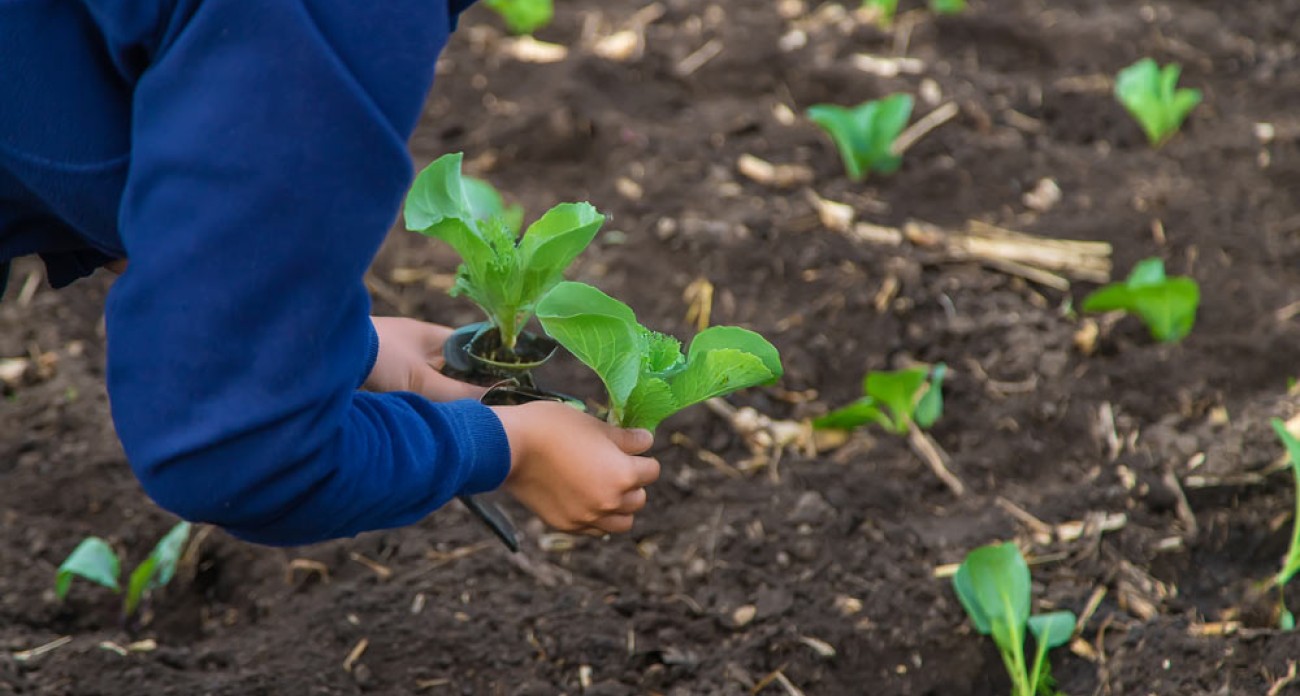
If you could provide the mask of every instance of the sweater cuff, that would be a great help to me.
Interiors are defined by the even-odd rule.
[[[511,469],[511,453],[505,429],[495,412],[481,403],[469,399],[453,403],[464,408],[457,408],[458,441],[466,443],[470,449],[466,458],[469,463],[469,469],[458,495],[471,495],[494,490],[502,485]]]
[[[372,321],[368,321],[369,331],[368,349],[367,358],[357,386],[359,388],[364,384],[373,370],[377,361],[379,350],[379,337]]]

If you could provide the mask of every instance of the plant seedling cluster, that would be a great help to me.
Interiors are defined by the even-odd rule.
[[[119,581],[121,563],[117,554],[105,540],[94,536],[84,539],[63,562],[58,569],[55,581],[55,592],[58,599],[63,600],[69,592],[74,577],[79,577],[123,595],[122,615],[127,618],[134,616],[142,600],[148,592],[165,586],[173,578],[182,552],[192,527],[186,522],[179,522],[158,543],[146,559],[131,572],[124,594]]]
[[[1045,659],[1048,650],[1066,644],[1075,631],[1076,617],[1071,611],[1060,611],[1030,616],[1031,602],[1030,572],[1018,548],[1012,543],[980,547],[968,554],[954,577],[954,590],[979,634],[993,637],[1012,683],[1011,696],[1049,696],[1057,693],[1050,675],[1050,664]],[[1028,634],[1033,634],[1036,647],[1032,664],[1026,660],[1025,643]]]
[[[1171,63],[1161,68],[1152,58],[1145,58],[1118,72],[1114,90],[1117,98],[1141,126],[1151,145],[1158,148],[1166,142],[1177,132],[1188,115],[1203,99],[1201,90],[1176,87],[1182,68],[1176,63]]]
[[[849,430],[874,422],[895,435],[906,435],[914,424],[922,429],[928,429],[941,417],[943,409],[942,384],[948,367],[941,363],[929,368],[922,367],[893,371],[870,372],[863,380],[863,397],[852,403],[813,420],[813,427],[820,429]]]
[[[1275,418],[1270,421],[1273,429],[1286,448],[1288,459],[1295,483],[1295,513],[1291,541],[1282,568],[1271,582],[1278,588],[1280,607],[1279,627],[1285,630],[1293,630],[1295,626],[1295,617],[1286,606],[1283,594],[1285,587],[1300,569],[1300,440],[1290,433],[1283,420]]]
[[[1153,337],[1160,342],[1176,342],[1187,336],[1193,327],[1200,297],[1199,285],[1189,277],[1167,277],[1163,261],[1158,258],[1148,258],[1136,264],[1125,281],[1106,285],[1085,297],[1081,308],[1086,312],[1122,311],[1137,315],[1145,323]]]
[[[861,181],[871,172],[883,175],[894,173],[901,164],[901,154],[895,151],[895,142],[906,126],[912,111],[914,100],[909,94],[895,94],[879,100],[868,101],[852,109],[830,104],[820,104],[809,107],[807,116],[830,135],[840,155],[851,181]]]
[[[538,305],[537,316],[547,333],[599,375],[607,390],[609,399],[608,420],[623,427],[653,429],[664,419],[685,407],[748,387],[775,382],[783,373],[778,351],[760,335],[739,327],[715,326],[696,334],[685,355],[677,338],[651,331],[640,324],[630,307],[589,285],[566,281],[556,286]]]
[[[496,13],[502,18],[510,32],[520,35],[531,34],[545,27],[551,22],[554,13],[553,0],[484,0],[484,5]]]
[[[447,242],[462,258],[452,295],[465,295],[481,307],[499,336],[501,362],[513,362],[517,340],[540,298],[561,279],[569,264],[588,246],[604,222],[604,216],[588,203],[563,203],[550,209],[519,237],[522,215],[517,209],[504,209],[499,195],[489,185],[464,178],[461,173],[461,152],[442,156],[418,175],[406,198],[405,219],[407,229]]]

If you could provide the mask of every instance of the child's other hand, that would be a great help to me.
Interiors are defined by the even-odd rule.
[[[379,351],[375,364],[362,388],[378,392],[408,391],[420,394],[434,401],[448,401],[467,398],[479,399],[487,390],[445,376],[438,371],[444,363],[442,348],[452,329],[445,326],[396,317],[371,317],[379,339]]]
[[[519,406],[494,407],[507,432],[512,456],[511,471],[502,487],[551,526],[563,531],[596,534],[628,532],[632,527],[635,513],[644,507],[647,499],[645,487],[658,479],[660,464],[651,457],[634,456],[649,450],[654,437],[646,430],[626,430],[606,423],[563,404],[552,402],[535,402]]]

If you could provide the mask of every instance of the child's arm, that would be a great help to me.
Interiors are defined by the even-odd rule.
[[[107,304],[108,380],[114,419],[130,462],[149,495],[186,519],[215,523],[244,538],[268,544],[299,544],[413,523],[455,496],[499,487],[511,471],[511,449],[500,417],[472,399],[439,405],[413,393],[358,393],[380,350],[362,277],[396,215],[413,172],[405,143],[417,120],[448,26],[446,1],[248,3],[243,0],[178,0],[175,17],[135,87],[131,165],[118,220],[130,266],[114,285]],[[529,472],[546,456],[516,453]],[[584,453],[591,471],[609,447]],[[522,451],[544,451],[529,434]]]

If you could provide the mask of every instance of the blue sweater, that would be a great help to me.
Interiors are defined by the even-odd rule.
[[[41,254],[55,286],[65,285],[112,258],[129,258],[129,270],[115,282],[107,301],[108,385],[114,422],[134,471],[152,499],[183,518],[216,524],[247,540],[274,545],[300,544],[413,523],[455,496],[499,487],[510,467],[503,426],[489,409],[471,400],[439,405],[410,393],[358,393],[378,350],[362,277],[397,214],[413,171],[405,143],[418,121],[440,52],[467,0],[264,0],[22,0],[0,3],[0,267],[16,256]]]

